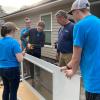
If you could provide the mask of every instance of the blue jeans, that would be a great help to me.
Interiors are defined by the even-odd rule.
[[[20,72],[19,67],[13,67],[15,68],[4,69],[0,69],[0,76],[1,76],[3,81],[4,87],[2,98],[2,100],[17,100],[17,91],[19,86],[20,78]]]
[[[100,94],[94,93],[86,92],[86,100],[100,100]]]

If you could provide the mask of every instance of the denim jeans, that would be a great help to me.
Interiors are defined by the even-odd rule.
[[[0,68],[0,76],[2,77],[4,88],[2,98],[2,100],[17,100],[17,91],[19,86],[20,78],[20,72],[19,67],[13,67],[15,68],[10,68],[6,69]]]
[[[94,93],[86,92],[86,100],[100,100],[100,94]]]

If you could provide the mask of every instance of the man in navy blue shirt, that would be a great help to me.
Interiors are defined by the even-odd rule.
[[[58,32],[58,39],[57,54],[57,59],[59,55],[59,66],[61,67],[66,65],[69,61],[71,57],[71,55],[73,51],[73,29],[74,25],[68,18],[68,16],[66,12],[62,10],[59,10],[56,14],[56,18],[58,23],[62,26],[61,27]]]
[[[45,35],[43,31],[45,27],[44,21],[43,23],[42,21],[38,23],[37,28],[33,28],[29,30],[29,31],[22,35],[21,39],[27,44],[27,49],[28,51],[27,52],[31,55],[36,57],[39,58],[41,57],[41,49],[44,45],[45,41]],[[29,37],[28,41],[27,42],[26,38]]]
[[[74,18],[77,23],[75,25],[73,33],[74,34],[73,36],[74,40],[73,45],[73,53],[71,61],[66,65],[68,66],[63,68],[64,72],[65,73],[67,77],[71,77],[75,74],[77,70],[79,65],[80,65],[81,73],[84,85],[84,86],[86,93],[86,100],[100,100],[100,19],[93,15],[89,12],[90,8],[90,2],[89,4],[88,0],[76,0],[73,4],[70,12],[69,13],[73,15]]]
[[[44,45],[45,41],[45,35],[43,31],[45,27],[45,25],[43,21],[39,21],[41,22],[38,22],[38,24],[36,28],[33,28],[28,31],[30,32],[28,32],[23,35],[22,35],[21,39],[27,44],[27,53],[35,57],[40,58],[41,58],[41,49]],[[30,66],[30,73],[33,80],[35,78],[36,82],[37,81],[40,79],[38,78],[40,75],[40,68],[36,67],[35,69],[34,67],[31,63]],[[27,42],[26,38],[29,37],[29,39]],[[33,85],[35,81],[32,81],[32,83]],[[35,74],[35,77],[34,76]]]

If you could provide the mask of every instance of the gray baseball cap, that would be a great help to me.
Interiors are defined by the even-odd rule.
[[[90,8],[90,4],[88,0],[76,0],[72,5],[71,9],[68,13],[68,14],[72,14],[72,13],[74,10],[83,9],[85,8],[89,10]]]

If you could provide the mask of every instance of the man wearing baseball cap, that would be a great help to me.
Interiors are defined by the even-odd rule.
[[[67,66],[62,68],[61,70],[64,71],[67,77],[71,77],[75,74],[77,70],[79,65],[80,65],[81,73],[84,85],[84,86],[86,93],[86,100],[100,100],[100,19],[90,13],[90,3],[86,0],[76,0],[73,4],[70,12],[68,13],[73,15],[74,19],[76,22],[76,24],[74,28],[73,35],[74,40],[73,41],[73,53],[71,61],[67,64]]]

